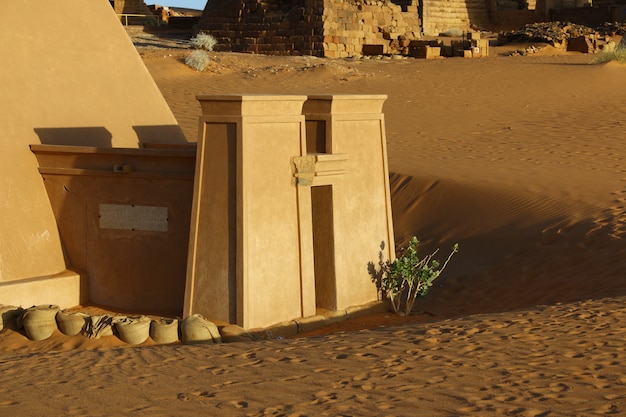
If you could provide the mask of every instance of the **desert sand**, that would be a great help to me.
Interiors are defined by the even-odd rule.
[[[548,47],[531,56],[505,57],[506,48],[493,48],[490,58],[423,60],[342,60],[215,53],[208,71],[199,73],[183,65],[184,49],[139,48],[146,64],[190,141],[196,139],[199,110],[195,94],[261,93],[302,94],[339,93],[388,94],[385,110],[396,242],[401,247],[415,234],[422,242],[424,253],[440,247],[444,255],[457,241],[461,249],[427,296],[418,301],[414,315],[402,319],[388,312],[346,321],[291,339],[199,346],[126,346],[114,337],[95,341],[56,334],[46,341],[33,342],[9,328],[0,332],[0,416],[42,415],[145,416],[235,415],[250,416],[569,416],[626,415],[626,144],[626,65],[615,63],[590,65],[595,56],[560,52]]]

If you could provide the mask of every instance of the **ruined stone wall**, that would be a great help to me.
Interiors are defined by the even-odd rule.
[[[489,24],[489,0],[423,0],[423,33],[426,35],[434,36],[452,29],[457,29],[465,31],[469,30],[471,26],[483,27]]]
[[[198,30],[211,33],[219,41],[216,50],[250,52],[280,55],[309,55],[329,57],[344,57],[362,54],[364,45],[380,45],[383,52],[390,52],[398,38],[415,39],[420,37],[420,24],[417,8],[417,0],[404,1],[402,6],[388,0],[379,1],[373,0],[263,0],[240,0],[235,2],[227,0],[209,0],[198,24]]]
[[[321,55],[315,52],[316,47],[322,50],[321,39],[316,35],[323,27],[321,16],[313,12],[320,7],[321,0],[311,0],[293,1],[281,4],[275,1],[267,2],[256,0],[242,0],[238,1],[224,0],[210,0],[207,4],[198,24],[198,30],[210,33],[219,41],[214,50],[290,55],[297,51],[307,55]]]
[[[334,57],[342,57],[362,53],[364,45],[382,45],[383,53],[394,52],[400,47],[397,43],[398,40],[420,39],[421,35],[420,21],[418,16],[417,1],[405,2],[411,4],[404,6],[398,5],[391,1],[383,1],[367,0],[359,1],[325,0],[324,5],[323,17],[324,25],[324,46],[325,56]]]
[[[148,8],[143,0],[115,0],[112,4],[114,9],[117,14],[135,14],[152,15],[152,11]]]

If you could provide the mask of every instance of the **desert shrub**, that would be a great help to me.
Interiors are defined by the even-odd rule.
[[[396,314],[403,315],[410,315],[416,299],[427,294],[435,279],[439,277],[452,257],[458,250],[458,244],[455,244],[451,253],[443,264],[433,258],[439,249],[420,260],[417,252],[420,241],[414,236],[410,241],[408,246],[401,255],[392,262],[388,262],[382,266],[382,275],[379,282],[381,292],[389,299]]]
[[[201,50],[212,51],[214,47],[218,42],[213,36],[207,33],[203,32],[199,32],[198,34],[190,39],[190,41],[192,48]]]
[[[626,48],[620,46],[614,50],[609,52],[601,52],[598,57],[594,61],[594,63],[604,63],[612,61],[618,61],[616,62],[626,63]]]
[[[207,52],[203,50],[197,50],[192,52],[185,57],[185,64],[194,69],[198,71],[203,71],[208,65],[210,61],[210,58]]]
[[[439,36],[450,37],[460,37],[464,35],[464,31],[461,29],[456,28],[452,28],[447,30],[446,31],[439,34]]]

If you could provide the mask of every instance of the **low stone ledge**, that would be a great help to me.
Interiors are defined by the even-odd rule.
[[[296,324],[298,329],[298,333],[308,332],[314,330],[324,327],[325,323],[325,317],[322,315],[309,316],[311,317],[302,318],[294,320]]]
[[[266,339],[280,339],[295,336],[298,332],[298,324],[294,321],[284,321],[276,324],[265,329]]]

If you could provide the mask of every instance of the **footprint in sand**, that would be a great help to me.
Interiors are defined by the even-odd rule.
[[[367,359],[378,359],[379,357],[380,356],[372,353],[366,352],[364,353],[356,353],[356,355],[354,355],[358,358]]]
[[[258,359],[256,360],[238,365],[238,367],[255,367],[262,366],[264,361],[260,359]]]
[[[389,403],[383,403],[385,402],[377,404],[377,408],[380,410],[387,410],[392,409],[395,407],[394,405]]]
[[[337,394],[331,391],[322,390],[314,394],[314,398],[311,402],[311,404],[321,404],[329,402],[333,402],[338,398]]]
[[[333,368],[318,368],[313,370],[314,373],[320,373],[335,372],[335,369]]]
[[[307,375],[293,375],[283,378],[281,378],[280,381],[293,381],[307,378],[309,376]]]
[[[257,355],[258,354],[254,351],[247,351],[240,355],[239,356],[243,357],[241,358],[250,359],[255,359]]]
[[[279,362],[290,363],[302,363],[307,361],[306,359],[302,358],[295,357],[291,357],[287,356],[280,359],[279,358]]]
[[[248,408],[248,402],[244,401],[230,401],[229,404],[231,405],[235,408],[240,409],[244,408]]]
[[[181,401],[199,400],[205,398],[211,398],[216,396],[216,394],[212,392],[206,391],[194,391],[196,392],[184,393],[178,393],[177,398]]]
[[[238,382],[236,381],[229,380],[217,384],[213,384],[212,387],[217,388],[224,388],[229,386],[238,384]]]
[[[276,407],[269,407],[261,409],[262,416],[288,416],[288,414],[286,414],[286,408],[283,406],[278,406]]]
[[[332,384],[332,388],[345,388],[351,382],[347,380],[341,380],[343,381],[336,382]]]
[[[220,367],[210,366],[201,366],[196,368],[199,371],[208,371],[213,375],[221,375],[223,374],[232,372]]]
[[[354,381],[361,381],[366,380],[370,378],[370,374],[366,372],[355,375],[352,379]]]

